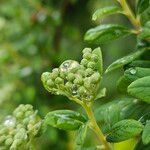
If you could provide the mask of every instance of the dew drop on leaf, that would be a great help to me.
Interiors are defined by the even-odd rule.
[[[59,68],[60,68],[60,71],[65,72],[70,71],[78,67],[79,65],[80,64],[76,61],[72,60],[67,60],[65,61],[61,64]]]
[[[136,74],[136,70],[135,69],[131,69],[130,72],[132,75]]]

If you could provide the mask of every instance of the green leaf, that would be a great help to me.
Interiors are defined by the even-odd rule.
[[[133,82],[131,80],[124,76],[120,77],[117,83],[117,87],[118,91],[122,93],[126,93],[127,91],[127,87]]]
[[[124,57],[119,59],[114,62],[109,66],[108,67],[105,72],[106,73],[110,72],[111,71],[121,67],[131,62],[137,58],[142,54],[144,54],[142,53],[146,50],[144,49],[140,50],[139,50]]]
[[[98,99],[106,96],[106,88],[101,89],[99,90],[97,95],[96,96],[95,100],[97,100]]]
[[[143,130],[142,139],[143,143],[145,144],[149,144],[150,142],[150,121],[148,121]]]
[[[150,5],[150,1],[148,0],[138,0],[137,9],[139,14],[143,13]]]
[[[128,68],[133,67],[139,67],[146,68],[150,68],[150,61],[142,60],[136,60],[132,62],[127,66]]]
[[[148,21],[144,26],[142,29],[142,31],[139,35],[139,39],[141,40],[146,39],[150,39],[150,21]]]
[[[50,112],[46,115],[46,116],[44,120],[44,124],[47,125],[49,125],[60,129],[67,130],[75,130],[80,129],[78,128],[86,122],[86,121],[85,117],[79,113],[74,111],[68,110],[58,110]]]
[[[88,123],[86,123],[81,126],[80,127],[78,131],[77,130],[76,143],[78,145],[83,145],[84,143],[84,141],[86,137],[88,127]]]
[[[146,68],[136,67],[135,68],[131,68],[127,69],[124,73],[124,76],[123,76],[118,80],[117,87],[120,92],[125,93],[127,92],[127,87],[134,81],[138,79],[146,76],[150,76],[150,68]]]
[[[101,25],[91,29],[87,31],[84,37],[84,39],[86,42],[98,44],[105,43],[109,41],[114,40],[127,35],[131,33],[130,32],[126,27],[120,25],[114,24],[109,24],[107,25]]]
[[[133,82],[129,85],[127,90],[129,94],[139,99],[148,103],[150,103],[150,76],[146,76],[148,77],[145,77],[138,79],[137,80]]]
[[[97,68],[100,74],[104,73],[103,72],[103,61],[101,49],[100,47],[96,48],[95,48],[92,53],[97,55],[98,57]]]
[[[150,120],[150,114],[149,110],[147,114],[146,112],[139,120],[144,126],[147,122],[148,121]]]
[[[103,17],[107,15],[118,13],[122,13],[120,12],[122,11],[120,7],[114,6],[107,6],[109,7],[101,8],[95,11],[92,17],[92,21],[93,19],[94,21],[98,19],[99,18]]]
[[[135,120],[131,119],[125,119],[127,120],[123,120],[119,122],[117,122],[117,123],[113,125],[111,133],[106,137],[107,141],[110,142],[120,142],[134,137],[140,134],[143,129],[143,125],[139,122]]]

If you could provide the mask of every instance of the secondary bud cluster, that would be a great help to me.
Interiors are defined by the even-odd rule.
[[[99,65],[100,61],[99,60],[101,59],[98,52],[100,51],[100,48],[98,48],[92,51],[92,49],[90,48],[85,48],[83,51],[83,58],[80,63],[80,65],[77,61],[71,60],[64,61],[60,66],[61,67],[53,69],[51,73],[50,72],[46,72],[42,74],[41,79],[43,83],[45,88],[50,92],[56,94],[68,95],[68,94],[76,97],[81,99],[82,100],[93,100],[96,93],[98,89],[100,80],[101,78],[101,73],[99,70]]]
[[[37,114],[37,111],[34,111],[32,106],[30,105],[21,105],[17,108],[16,108],[11,116],[7,116],[4,121],[0,126],[0,146],[4,148],[5,149],[16,150],[21,148],[29,149],[29,147],[27,148],[26,145],[31,139],[38,135],[39,132],[41,127],[41,120]],[[29,146],[31,145],[27,145]]]

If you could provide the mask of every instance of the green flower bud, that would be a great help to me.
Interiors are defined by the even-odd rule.
[[[91,57],[91,53],[86,52],[86,53],[83,54],[83,58],[89,60]]]
[[[91,59],[93,60],[91,61],[98,62],[98,56],[96,54],[92,54]]]
[[[58,84],[64,84],[64,80],[62,78],[58,77],[55,79],[55,83]]]
[[[57,72],[53,72],[51,73],[50,74],[50,78],[53,80],[57,78],[58,76]]]
[[[50,87],[54,87],[55,85],[55,84],[52,79],[48,79],[50,80],[47,80],[47,85]]]
[[[48,72],[44,72],[43,74],[42,72],[41,79],[44,84],[50,77],[50,73]]]
[[[87,66],[89,68],[95,69],[96,65],[97,64],[93,62],[89,62]]]
[[[67,78],[69,81],[73,81],[75,79],[75,75],[73,73],[69,73],[67,76]]]
[[[91,87],[91,83],[90,78],[85,78],[84,81],[84,87],[88,89],[92,88]]]
[[[90,78],[91,82],[93,83],[97,83],[100,79],[101,76],[100,75],[98,72],[94,73]]]
[[[82,52],[85,53],[91,53],[92,51],[92,49],[90,48],[84,48]]]
[[[67,82],[65,85],[66,88],[71,89],[73,85],[71,82]]]
[[[94,73],[93,69],[89,68],[88,67],[85,71],[85,75],[88,76],[90,76]]]
[[[0,143],[2,143],[6,140],[6,136],[5,135],[1,135],[3,136],[0,136]]]
[[[86,88],[84,86],[80,86],[82,87],[79,87],[78,92],[80,95],[84,95],[86,92]]]
[[[59,74],[59,69],[58,68],[54,68],[52,71],[52,73],[53,73],[58,76]]]
[[[60,72],[60,77],[63,79],[67,78],[66,77],[66,72]]]
[[[75,80],[74,81],[75,84],[79,84],[79,85],[83,84],[83,80],[82,76],[78,75],[77,75]]]
[[[88,62],[88,60],[86,59],[82,59],[81,61],[81,65],[86,66],[87,66]]]
[[[7,138],[5,142],[6,147],[7,146],[9,146],[13,143],[13,139],[11,138]]]

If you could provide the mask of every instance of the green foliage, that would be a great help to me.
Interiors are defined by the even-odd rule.
[[[107,73],[113,70],[121,67],[131,62],[140,56],[145,50],[140,50],[138,51],[137,51],[131,54],[119,59],[114,62],[106,69],[106,73]]]
[[[150,103],[150,76],[146,76],[148,77],[145,77],[138,79],[130,84],[128,87],[128,93],[133,96],[139,99],[148,103]]]
[[[1,84],[0,91],[0,149],[5,150],[9,149],[14,150],[21,149],[26,150],[55,149],[62,150],[67,149],[71,150],[75,148],[80,150],[89,149],[120,150],[125,149],[134,150],[148,150],[150,142],[149,132],[150,128],[150,112],[150,58],[150,4],[149,0],[138,0],[137,3],[125,0],[116,0],[116,5],[105,5],[112,2],[100,1],[95,1],[63,0],[59,1],[49,0],[44,1],[36,0],[31,1],[25,0],[14,0],[6,1],[2,0],[0,7],[0,71],[0,80]],[[92,24],[89,16],[93,7],[104,5],[106,7],[97,9],[92,16],[95,26],[85,32]],[[121,14],[129,20],[130,24],[119,15],[105,19],[106,15]],[[80,48],[88,44],[93,48],[84,48],[82,58],[79,57]],[[56,97],[44,92],[40,80],[40,74],[43,85],[47,91],[54,95],[61,95]],[[77,109],[72,102],[74,102],[82,107],[84,111],[84,116],[81,109]],[[134,144],[130,147],[129,140],[134,137]],[[37,111],[34,111],[32,105],[36,107],[42,117],[38,116]],[[102,52],[100,47],[94,48],[100,45],[105,50],[102,58]],[[112,71],[121,68],[123,72],[110,72]],[[69,105],[62,96],[67,97],[70,101]],[[84,33],[85,44],[80,42]],[[109,63],[111,63],[106,70],[103,68]],[[13,110],[19,103],[24,103]],[[116,91],[116,81],[119,94]],[[118,38],[129,36],[121,40]],[[134,49],[133,53],[127,49]],[[97,138],[97,141],[93,138],[94,134]],[[118,57],[122,57],[115,61],[113,60]],[[99,26],[98,18],[101,21]],[[76,139],[73,136],[75,131]],[[56,127],[51,129],[49,126]],[[76,145],[71,143],[75,141]],[[63,109],[59,110],[62,105]],[[70,110],[71,109],[76,109],[76,111]],[[135,10],[131,9],[135,6]],[[8,115],[13,111],[12,115]],[[107,75],[103,74],[104,71]],[[98,101],[94,100],[101,99]],[[118,23],[113,22],[118,21]]]
[[[123,120],[119,122],[118,122],[112,126],[112,130],[110,134],[106,136],[107,141],[112,142],[118,142],[126,140],[136,136],[140,134],[143,129],[143,125],[139,122],[135,120],[131,120],[127,119],[128,120]]]
[[[109,24],[107,25],[101,25],[91,29],[86,32],[84,39],[86,42],[98,44],[101,43],[105,43],[109,41],[114,40],[119,38],[130,34],[130,31],[125,27],[120,25],[114,24]]]
[[[149,135],[150,131],[150,122],[148,121],[145,126],[143,130],[142,136],[142,140],[145,145],[150,143],[150,133]]]
[[[50,125],[57,128],[65,130],[76,130],[80,128],[86,121],[85,117],[84,117],[79,113],[74,111],[68,110],[58,110],[50,112],[46,115],[46,116],[44,120],[44,125]]]
[[[95,11],[92,17],[92,21],[93,19],[94,21],[98,19],[99,18],[103,19],[101,18],[107,15],[119,13],[121,13],[121,8],[120,8],[116,6],[111,6],[109,7],[101,8]]]

